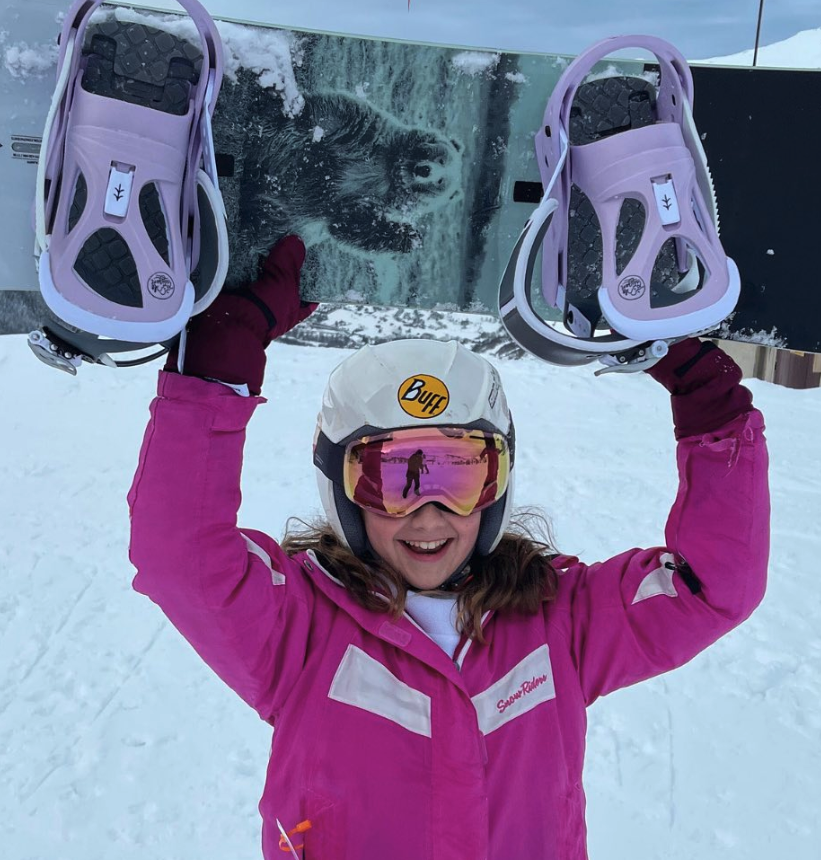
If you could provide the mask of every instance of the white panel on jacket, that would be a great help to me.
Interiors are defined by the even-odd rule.
[[[509,721],[530,711],[539,704],[555,698],[555,688],[548,646],[545,644],[532,652],[492,686],[472,698],[477,713],[480,730],[486,735],[494,731]]]
[[[675,559],[672,554],[666,553],[660,557],[658,568],[645,576],[640,584],[632,602],[632,606],[651,597],[662,595],[673,597],[678,596],[673,580],[673,575],[675,571]]]
[[[284,574],[274,569],[273,566],[271,556],[256,543],[243,533],[243,537],[247,547],[248,552],[256,556],[262,560],[271,573],[272,581],[274,585],[284,585],[286,581]]]
[[[359,648],[351,644],[347,649],[334,677],[328,695],[331,699],[381,716],[414,733],[431,738],[431,704],[430,697],[399,680],[383,665]]]

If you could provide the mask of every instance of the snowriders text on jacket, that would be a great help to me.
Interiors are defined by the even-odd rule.
[[[681,665],[746,618],[763,597],[768,553],[769,513],[766,452],[761,413],[750,411],[709,436],[684,438],[678,445],[679,491],[666,526],[666,547],[631,550],[595,566],[562,557],[558,598],[535,617],[499,613],[484,619],[485,645],[469,644],[453,661],[407,617],[397,620],[362,609],[310,555],[287,557],[270,537],[236,527],[245,426],[261,399],[239,397],[222,385],[162,372],[129,501],[132,517],[131,558],[138,571],[133,586],[156,602],[212,669],[276,729],[261,807],[265,860],[279,859],[277,817],[287,829],[308,818],[314,826],[304,836],[305,856],[314,860],[494,860],[516,856],[532,860],[584,860],[586,856],[582,772],[587,706],[599,696]],[[685,558],[694,576],[678,563]]]

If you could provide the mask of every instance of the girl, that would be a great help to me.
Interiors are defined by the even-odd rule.
[[[182,376],[171,360],[160,380],[129,501],[132,517],[131,558],[138,570],[134,587],[154,600],[209,665],[275,729],[262,810],[264,857],[272,860],[285,852],[314,859],[575,860],[586,858],[582,773],[586,706],[603,694],[680,666],[746,618],[763,596],[768,552],[767,460],[761,419],[735,365],[720,349],[692,338],[678,343],[648,373],[671,392],[681,482],[662,546],[631,550],[589,567],[509,528],[516,463],[514,430],[498,374],[488,362],[452,342],[402,341],[365,348],[347,358],[332,374],[322,404],[313,452],[327,524],[276,543],[268,535],[236,526],[245,425],[260,402],[266,345],[313,311],[297,297],[304,247],[289,236],[270,253],[259,282],[239,293],[225,294],[191,324]],[[427,470],[417,492],[405,493],[409,458],[421,450]]]

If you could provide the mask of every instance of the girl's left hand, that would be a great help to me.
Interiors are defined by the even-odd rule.
[[[752,410],[752,396],[749,390],[741,384],[743,374],[736,362],[714,343],[693,338],[687,338],[670,346],[668,354],[645,372],[663,385],[672,394],[673,410],[677,438],[712,432],[735,418]]]

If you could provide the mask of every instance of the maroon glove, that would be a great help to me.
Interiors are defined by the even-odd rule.
[[[190,320],[184,357],[184,374],[238,385],[247,384],[251,394],[258,395],[261,390],[266,362],[265,349],[272,340],[287,332],[310,315],[318,305],[301,301],[299,295],[299,273],[306,254],[303,242],[297,236],[286,236],[273,247],[263,265],[259,280],[238,290],[224,292],[203,312]],[[165,371],[177,372],[177,349],[169,353]]]
[[[752,396],[749,390],[741,385],[742,373],[739,367],[725,352],[709,341],[702,342],[695,338],[688,338],[671,346],[667,355],[645,372],[662,384],[670,392],[676,439],[712,432],[735,418],[752,410]]]

